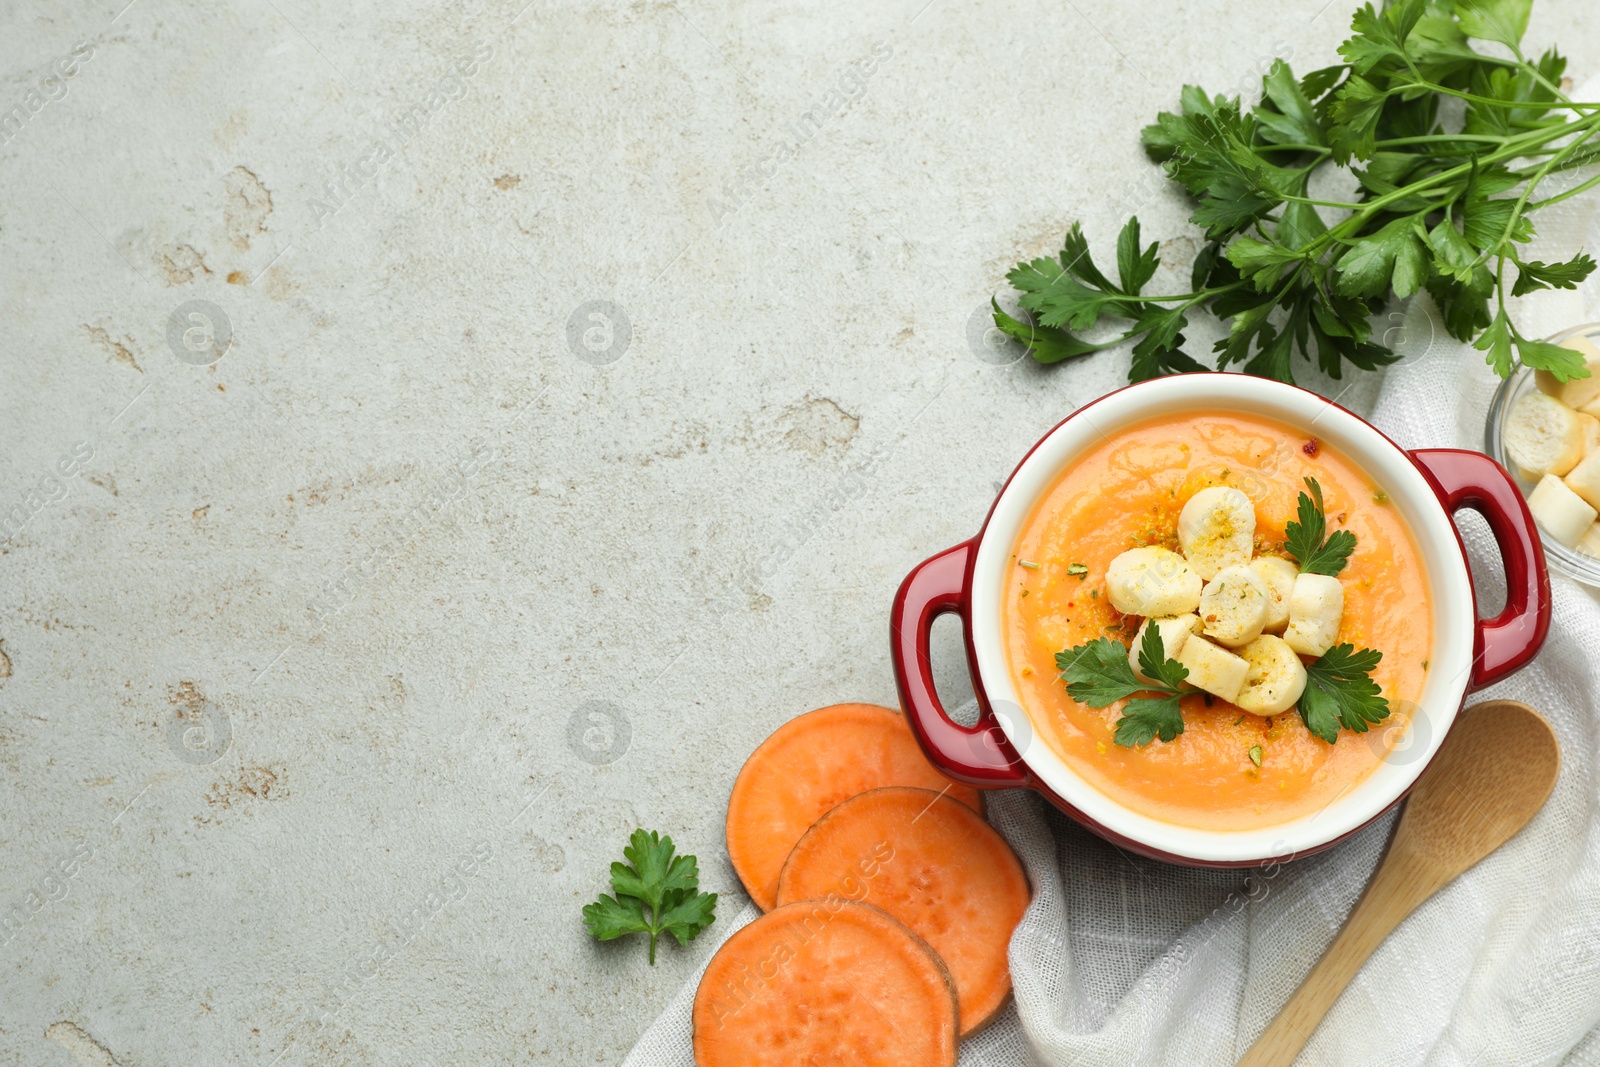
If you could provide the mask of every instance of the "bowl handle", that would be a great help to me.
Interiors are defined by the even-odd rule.
[[[1424,449],[1409,453],[1450,514],[1468,507],[1484,516],[1499,547],[1507,583],[1506,606],[1496,618],[1478,621],[1471,684],[1474,689],[1488,686],[1521,668],[1535,656],[1546,638],[1551,618],[1551,590],[1539,533],[1519,487],[1500,464],[1482,453],[1454,449]]]
[[[1003,788],[1024,785],[1028,781],[1017,756],[1006,739],[975,677],[974,684],[980,692],[980,717],[975,727],[962,726],[948,717],[936,693],[931,667],[930,638],[933,620],[950,612],[961,617],[964,626],[971,626],[967,617],[966,572],[974,544],[966,541],[917,565],[902,583],[893,603],[891,619],[891,658],[902,705],[912,730],[930,761],[945,775],[983,788]]]

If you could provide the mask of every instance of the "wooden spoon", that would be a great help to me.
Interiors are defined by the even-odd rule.
[[[1548,723],[1533,708],[1516,701],[1494,699],[1463,711],[1433,760],[1412,791],[1386,853],[1343,928],[1315,968],[1241,1060],[1237,1067],[1288,1067],[1368,957],[1394,928],[1425,900],[1515,835],[1544,804],[1555,784],[1560,764],[1559,745]]]

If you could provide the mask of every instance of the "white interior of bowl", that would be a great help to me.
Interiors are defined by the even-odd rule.
[[[1475,638],[1475,609],[1470,579],[1453,524],[1424,478],[1403,452],[1364,421],[1306,390],[1241,374],[1195,374],[1169,377],[1130,387],[1085,407],[1052,432],[1019,467],[997,501],[979,545],[973,580],[971,634],[983,688],[994,707],[1023,706],[1011,678],[1003,618],[1003,596],[1015,545],[1034,506],[1076,458],[1114,432],[1165,415],[1234,413],[1266,417],[1306,431],[1356,463],[1389,494],[1417,542],[1430,587],[1433,641],[1429,673],[1408,742],[1365,778],[1318,812],[1283,823],[1253,830],[1219,831],[1180,826],[1131,811],[1089,784],[1044,742],[1028,744],[1028,727],[1001,719],[1001,725],[1037,778],[1069,803],[1107,829],[1171,854],[1201,861],[1244,861],[1293,855],[1329,842],[1370,821],[1405,792],[1435,754],[1460,706],[1469,681]],[[1343,731],[1339,743],[1362,743]]]

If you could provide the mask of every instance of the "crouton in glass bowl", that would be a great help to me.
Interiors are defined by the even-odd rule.
[[[1509,470],[1522,489],[1538,526],[1549,566],[1590,587],[1600,588],[1600,458],[1600,323],[1587,323],[1558,333],[1547,340],[1583,352],[1593,376],[1561,385],[1548,375],[1519,365],[1495,393],[1489,410],[1486,432],[1486,452]]]

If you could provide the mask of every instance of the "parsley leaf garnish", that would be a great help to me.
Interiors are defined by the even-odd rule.
[[[1116,725],[1114,743],[1126,747],[1143,746],[1156,737],[1169,743],[1185,730],[1179,701],[1188,671],[1178,661],[1166,657],[1164,644],[1156,626],[1148,626],[1139,650],[1139,669],[1155,683],[1146,683],[1135,677],[1128,658],[1129,648],[1109,638],[1102,638],[1056,653],[1056,663],[1071,698],[1090,707],[1102,708],[1140,692],[1155,692],[1161,696],[1130,699]]]
[[[1552,264],[1529,260],[1518,260],[1519,275],[1513,287],[1513,296],[1519,297],[1541,289],[1576,289],[1596,268],[1596,261],[1586,254],[1580,253],[1572,261]]]
[[[1206,368],[1183,349],[1185,328],[1205,312],[1226,323],[1226,335],[1214,347],[1216,367],[1293,381],[1297,354],[1337,380],[1347,365],[1370,371],[1399,358],[1371,325],[1389,301],[1428,290],[1452,336],[1478,347],[1496,373],[1507,377],[1518,362],[1566,380],[1588,376],[1582,360],[1521,333],[1506,300],[1545,288],[1573,288],[1597,268],[1590,254],[1551,264],[1523,258],[1520,250],[1534,237],[1533,214],[1600,185],[1600,177],[1551,188],[1566,172],[1600,162],[1600,105],[1570,100],[1562,88],[1567,62],[1552,49],[1542,55],[1521,46],[1533,0],[1385,0],[1356,9],[1337,64],[1299,77],[1281,60],[1266,71],[1254,103],[1185,85],[1174,110],[1160,112],[1141,134],[1147,153],[1192,200],[1191,220],[1206,236],[1189,269],[1189,291],[1145,292],[1162,261],[1160,246],[1141,244],[1138,217],[1128,219],[1117,242],[1115,279],[1095,265],[1081,229],[1073,223],[1058,258],[1020,263],[1008,276],[1031,323],[995,310],[996,327],[1029,345],[1035,359],[1050,364],[1131,341],[1130,381]],[[1115,323],[1093,343],[1078,334]],[[1324,190],[1354,188],[1340,200]],[[1473,45],[1493,41],[1493,54]]]
[[[1336,575],[1343,570],[1357,540],[1352,532],[1340,529],[1325,537],[1326,519],[1321,488],[1316,479],[1308,477],[1303,480],[1311,492],[1309,497],[1304,491],[1298,497],[1298,522],[1291,520],[1286,525],[1286,549],[1299,564],[1301,573]]]
[[[1134,380],[1156,377],[1166,373],[1206,369],[1180,350],[1185,338],[1181,332],[1187,321],[1181,309],[1145,303],[1139,296],[1159,268],[1158,244],[1142,245],[1139,219],[1131,218],[1119,236],[1117,250],[1118,282],[1111,281],[1096,265],[1080,228],[1075,224],[1068,233],[1058,260],[1041,258],[1016,265],[1007,278],[1020,293],[1019,305],[1036,320],[1028,323],[1008,315],[992,300],[995,326],[1007,335],[1027,345],[1037,362],[1054,363],[1116,345],[1143,334],[1134,351]],[[1086,342],[1070,331],[1091,327],[1105,315],[1135,319],[1134,329],[1103,342]]]
[[[1113,742],[1124,747],[1140,747],[1158,737],[1164,742],[1170,742],[1184,731],[1184,723],[1177,695],[1168,695],[1158,699],[1144,698],[1130,700],[1116,726]]]
[[[693,940],[701,929],[713,922],[717,895],[699,892],[697,862],[695,856],[677,856],[671,838],[636,828],[623,852],[628,863],[614,862],[611,867],[611,884],[615,896],[602,894],[597,901],[583,907],[583,918],[592,936],[603,942],[636,933],[649,934],[649,963],[654,964],[657,939],[661,933],[670,933],[682,946]]]
[[[1144,685],[1135,678],[1127,659],[1127,647],[1109,638],[1098,638],[1087,643],[1055,653],[1055,658],[1061,679],[1066,682],[1069,695],[1078,702],[1097,708],[1104,707],[1143,689]]]
[[[1309,730],[1327,743],[1335,743],[1340,726],[1357,733],[1367,732],[1369,724],[1383,721],[1390,713],[1389,704],[1370,675],[1382,658],[1382,653],[1371,649],[1356,650],[1352,644],[1347,643],[1332,647],[1314,662],[1306,666],[1307,684],[1299,702],[1300,715]]]

